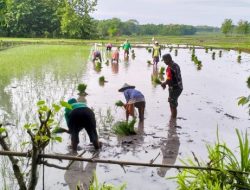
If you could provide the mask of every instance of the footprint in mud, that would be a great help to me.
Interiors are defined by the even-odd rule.
[[[182,117],[177,117],[178,120],[188,120],[186,118]]]

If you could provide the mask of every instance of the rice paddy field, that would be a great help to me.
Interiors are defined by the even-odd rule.
[[[207,42],[202,38],[193,39],[188,47],[190,41],[182,39],[163,40],[166,47],[162,52],[171,54],[175,62],[179,64],[182,74],[184,89],[179,99],[178,116],[176,127],[171,126],[168,99],[168,91],[163,89],[156,83],[152,82],[152,77],[158,76],[162,66],[166,69],[166,65],[161,61],[157,68],[147,62],[153,58],[146,48],[132,48],[135,52],[135,57],[124,58],[121,50],[119,63],[111,63],[111,52],[106,52],[105,47],[98,46],[104,59],[100,69],[96,70],[96,63],[91,61],[94,41],[69,41],[64,42],[40,40],[23,43],[24,39],[0,39],[5,42],[9,40],[14,44],[4,48],[0,52],[0,121],[6,123],[13,150],[26,151],[31,147],[22,143],[28,141],[29,137],[23,127],[25,123],[31,123],[37,119],[36,106],[37,101],[44,100],[49,104],[56,103],[74,97],[79,98],[77,88],[80,83],[87,83],[87,95],[84,100],[95,112],[100,139],[104,144],[98,155],[90,143],[85,131],[81,132],[78,153],[85,151],[84,157],[91,158],[94,154],[97,158],[123,161],[148,162],[155,158],[155,163],[182,165],[180,159],[190,158],[193,152],[201,159],[207,159],[206,145],[215,143],[217,128],[221,140],[226,142],[230,148],[235,149],[238,142],[235,128],[243,132],[250,129],[250,118],[246,107],[237,106],[238,97],[250,95],[246,83],[250,70],[250,55],[243,50],[249,51],[249,38],[233,42],[239,46],[229,45],[230,41],[221,43],[216,41]],[[141,189],[150,190],[154,189],[165,190],[177,188],[176,179],[167,179],[177,175],[178,170],[171,169],[130,166],[121,167],[117,165],[76,162],[66,171],[45,167],[45,189],[58,189],[62,190],[73,189],[81,182],[86,190],[95,170],[99,181],[114,184],[126,183],[129,190],[136,190]],[[146,102],[145,121],[141,122],[137,121],[135,125],[136,134],[129,136],[119,136],[113,133],[112,126],[126,117],[123,108],[119,108],[114,104],[119,100],[125,101],[123,94],[117,91],[125,82],[134,86],[145,95]],[[0,189],[16,189],[8,159],[0,156],[1,163],[0,178]],[[70,138],[68,134],[61,134],[63,141],[59,143],[51,143],[45,153],[63,154],[72,155],[69,148]],[[67,128],[62,110],[56,118],[62,128]],[[141,40],[137,39],[139,45],[148,44],[151,39],[145,37]],[[55,164],[67,165],[69,161],[50,161]],[[218,49],[203,49],[200,43],[207,47],[212,45]],[[42,189],[43,181],[39,176],[38,189]],[[103,76],[106,82],[100,85],[99,80]],[[192,57],[194,48],[197,58]],[[238,49],[242,49],[242,52],[229,49]],[[164,80],[165,76],[163,75],[159,80]],[[26,163],[23,158],[21,163]],[[121,43],[118,38],[117,44]],[[239,54],[242,58],[238,60]],[[225,46],[227,49],[220,49]]]

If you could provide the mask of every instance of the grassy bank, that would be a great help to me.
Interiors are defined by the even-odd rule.
[[[205,34],[190,36],[155,36],[154,38],[162,44],[185,44],[201,46],[217,48],[232,49],[236,49],[236,50],[240,49],[243,51],[250,52],[250,36],[225,36],[217,33],[213,35],[209,34]],[[143,43],[147,44],[152,42],[152,36],[122,36],[120,37],[115,37],[108,39],[103,40],[99,39],[97,40],[87,40],[65,39],[58,39],[36,38],[0,38],[0,44],[8,43],[11,47],[12,45],[25,44],[35,44],[66,45],[64,44],[73,45],[90,45],[96,42],[101,43],[106,43],[111,42],[114,44],[119,44],[123,43],[126,38],[130,40],[132,44],[134,43],[138,44]]]

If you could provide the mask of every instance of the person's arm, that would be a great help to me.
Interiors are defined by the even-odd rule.
[[[152,54],[152,58],[154,58],[154,53],[155,49],[153,48]]]

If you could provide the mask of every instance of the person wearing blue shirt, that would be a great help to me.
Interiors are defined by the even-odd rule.
[[[126,100],[126,104],[124,106],[126,110],[126,119],[128,122],[129,115],[135,117],[134,112],[134,107],[138,108],[139,116],[140,121],[143,121],[144,119],[145,103],[146,105],[144,95],[139,91],[135,89],[135,86],[128,85],[126,82],[119,90],[119,92],[123,92]]]

